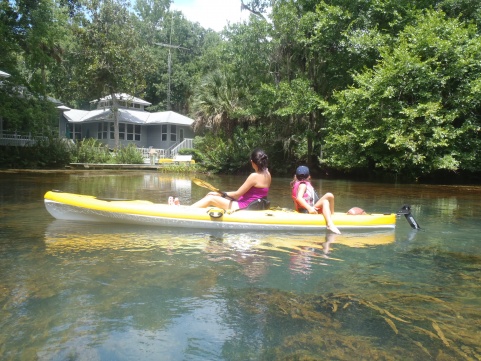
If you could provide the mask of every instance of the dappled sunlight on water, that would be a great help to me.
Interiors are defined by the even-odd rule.
[[[154,174],[97,176],[93,174],[59,175],[55,180],[42,176],[0,178],[2,197],[0,240],[0,352],[3,360],[180,360],[197,359],[220,360],[288,360],[301,359],[324,360],[481,360],[481,254],[479,246],[481,187],[410,186],[328,181],[319,182],[322,190],[336,193],[336,209],[345,210],[357,205],[373,212],[395,211],[403,204],[411,204],[413,213],[423,229],[413,231],[401,216],[395,231],[344,232],[341,236],[327,233],[318,234],[204,231],[60,221],[51,219],[40,200],[32,197],[54,188],[110,197],[160,200],[176,191],[185,205],[206,193],[190,185],[190,180]],[[288,179],[276,179],[271,197],[278,206],[289,207]],[[239,179],[220,177],[219,186],[231,187]]]

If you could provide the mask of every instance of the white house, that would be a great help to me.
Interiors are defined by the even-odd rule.
[[[153,148],[157,150],[160,155],[168,157],[175,155],[179,148],[191,148],[194,134],[191,124],[195,121],[190,118],[172,111],[150,113],[144,109],[152,104],[127,94],[115,94],[118,110],[117,115],[119,123],[119,139],[121,145],[127,145],[133,142],[137,147],[146,149]],[[63,115],[60,119],[59,128],[60,135],[69,139],[78,140],[86,138],[94,138],[111,147],[115,147],[114,132],[114,122],[111,95],[91,102],[97,109],[89,111],[72,109],[64,106],[57,107],[62,111]]]

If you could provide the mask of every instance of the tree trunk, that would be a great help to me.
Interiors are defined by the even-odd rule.
[[[112,107],[114,122],[114,139],[115,149],[117,150],[119,147],[119,131],[118,110],[118,103],[114,92],[112,90],[111,93],[112,103]]]
[[[312,166],[312,162],[313,144],[313,134],[314,134],[313,130],[313,126],[314,118],[312,112],[309,115],[309,127],[307,135],[307,163],[311,166]]]

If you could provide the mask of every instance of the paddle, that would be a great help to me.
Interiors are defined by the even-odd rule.
[[[215,187],[209,183],[198,178],[193,178],[192,180],[195,184],[199,186],[210,190],[221,194],[223,196],[221,197],[227,198],[231,200],[233,200],[235,199],[229,196],[224,192]]]
[[[410,205],[406,205],[408,204],[404,205],[398,210],[397,215],[404,215],[406,219],[410,225],[413,229],[419,229],[421,228],[414,218],[411,213],[411,209]]]

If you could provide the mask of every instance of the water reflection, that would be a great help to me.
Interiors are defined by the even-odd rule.
[[[350,247],[360,248],[372,246],[389,244],[395,242],[395,234],[394,230],[352,232],[339,235],[327,232],[323,235],[318,235],[289,232],[279,234],[268,232],[231,232],[210,230],[206,231],[191,231],[183,229],[139,226],[54,220],[46,227],[44,239],[48,253],[63,252],[76,252],[83,251],[87,252],[106,249],[136,252],[147,251],[154,249],[164,251],[167,255],[171,255],[178,251],[182,252],[198,250],[207,254],[215,260],[212,256],[218,254],[224,255],[231,250],[244,258],[262,251],[293,252],[309,249],[321,251],[324,257],[332,253],[333,246],[340,244]]]
[[[217,263],[221,267],[227,265],[244,276],[248,283],[259,281],[265,276],[269,268],[281,265],[288,259],[288,268],[292,274],[301,274],[308,275],[313,272],[314,267],[326,266],[331,262],[343,261],[336,254],[337,247],[344,246],[358,248],[371,247],[395,243],[395,230],[384,231],[354,232],[338,235],[328,232],[322,235],[291,233],[282,234],[242,232],[243,233],[214,231],[204,232],[190,232],[185,230],[164,228],[75,222],[55,220],[48,225],[45,232],[45,249],[48,254],[62,258],[70,262],[79,262],[83,265],[87,262],[97,265],[97,260],[104,258],[104,252],[108,252],[111,261],[123,260],[126,252],[134,254],[128,256],[130,263],[149,265],[169,264],[178,256],[186,257],[196,255],[196,263],[208,262]],[[82,256],[89,257],[86,261]]]

